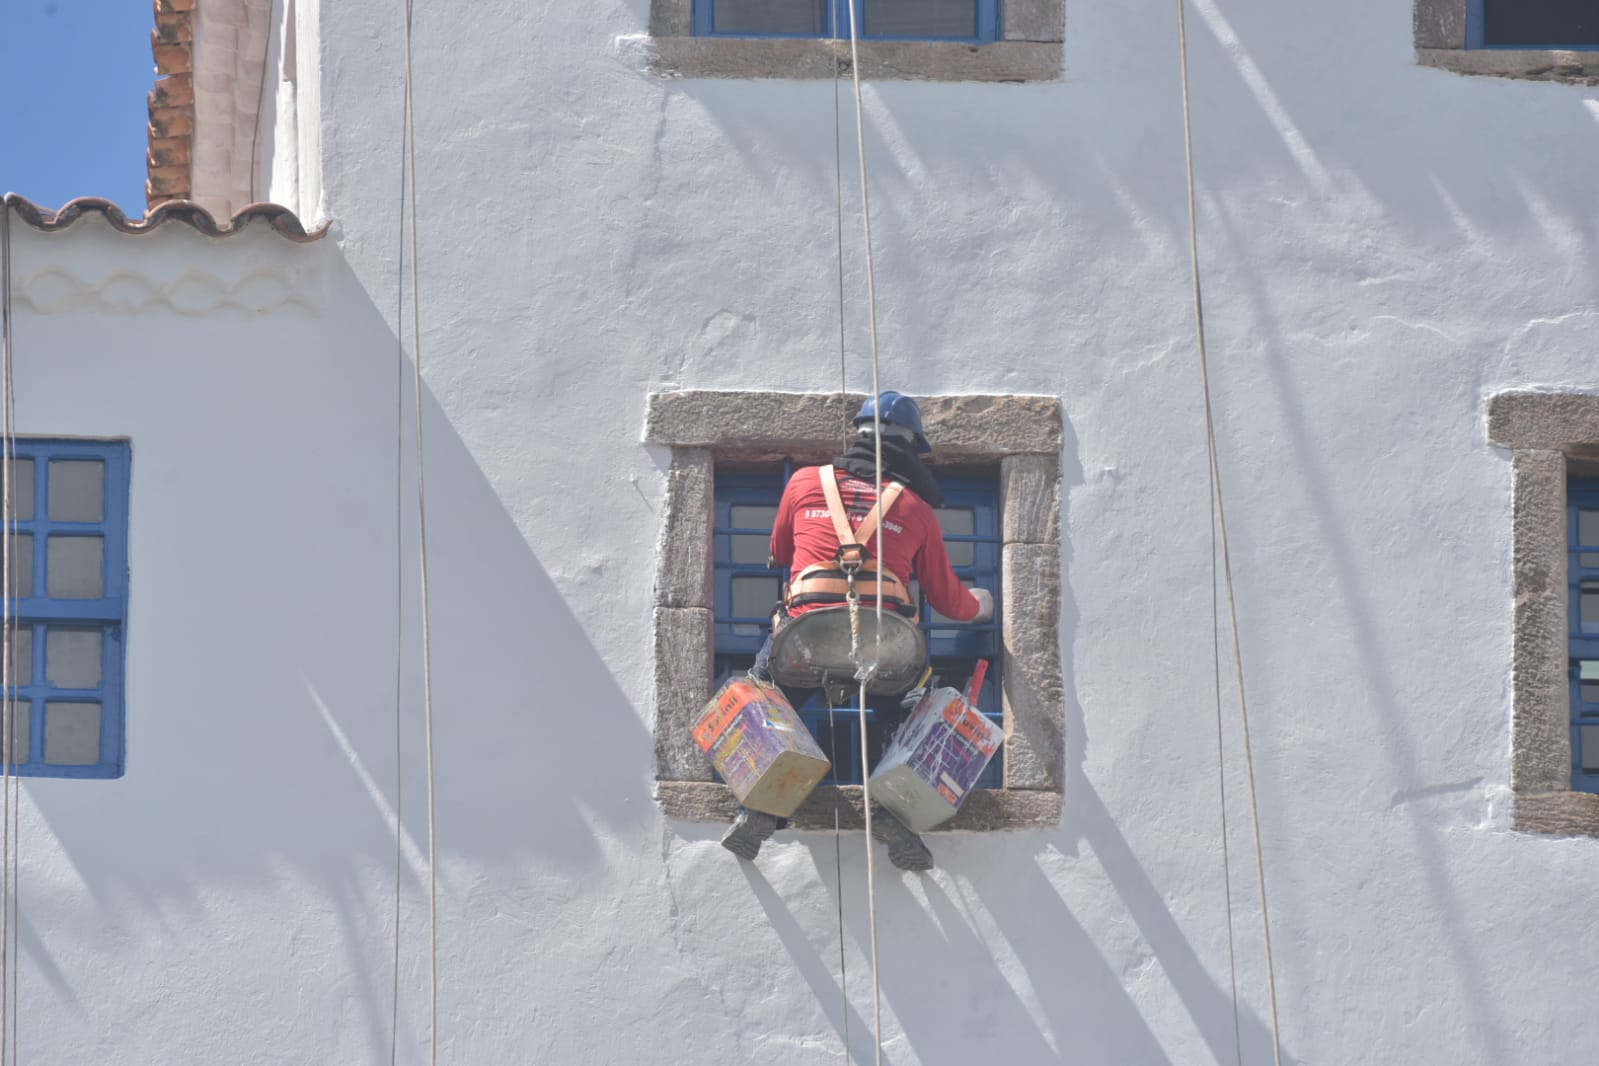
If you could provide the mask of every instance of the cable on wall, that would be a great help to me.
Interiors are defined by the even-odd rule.
[[[14,679],[15,612],[13,606],[13,570],[15,562],[14,470],[14,437],[11,370],[13,354],[11,211],[9,194],[0,205],[0,393],[0,459],[3,463],[0,492],[0,627],[5,641],[5,653],[0,658],[0,697],[4,703],[0,716],[0,792],[4,796],[0,806],[0,904],[0,1066],[8,1062],[8,1038],[13,1007],[10,994],[15,960],[12,951],[12,786],[14,774],[15,700],[12,695]]]
[[[413,0],[404,0],[404,38],[405,156],[402,166],[408,169],[407,201],[410,229],[410,257],[415,460],[416,460],[423,683],[427,787],[430,1017],[429,1062],[436,1066],[438,1054],[438,1010],[439,988],[438,955],[437,860],[434,725],[431,659],[431,624],[428,564],[427,502],[423,404],[422,349],[418,258],[415,113],[413,89]]]
[[[1178,37],[1181,81],[1192,292],[1198,356],[1203,395],[1210,483],[1212,496],[1212,522],[1219,535],[1231,631],[1243,745],[1245,755],[1257,874],[1261,899],[1261,914],[1271,1014],[1274,1062],[1281,1066],[1281,1042],[1258,806],[1234,580],[1220,474],[1204,321],[1198,240],[1186,23],[1186,0],[1177,0]],[[1230,884],[1228,888],[1229,950],[1232,954]],[[1236,981],[1234,975],[1235,1035],[1238,1031]],[[1212,557],[1212,593],[1215,589],[1215,553]],[[1224,849],[1224,878],[1231,880]],[[1217,670],[1218,700],[1221,679]]]
[[[854,91],[865,250],[870,328],[875,459],[874,481],[877,501],[882,501],[882,443],[880,403],[876,402],[881,393],[878,324],[867,161],[864,136],[864,121],[858,47],[857,0],[849,0],[851,68]],[[873,1032],[876,1066],[881,1066],[883,1059],[879,951],[876,915],[875,864],[872,843],[873,816],[869,770],[868,766],[867,671],[861,670],[858,717],[861,758],[869,922],[871,945],[873,1000]],[[875,601],[876,635],[880,646],[882,628],[882,596],[879,588]],[[888,534],[887,522],[879,522],[879,555]]]
[[[0,811],[4,824],[0,831],[0,864],[4,864],[0,877],[0,1066],[17,1060],[17,951],[21,798],[15,741],[16,698],[12,695],[16,674],[14,629],[17,623],[13,597],[16,586],[16,535],[15,492],[16,448],[14,380],[13,253],[11,230],[11,198],[9,194],[0,203],[0,460],[4,460],[0,478],[0,605],[0,631],[6,643],[0,661],[0,699],[4,699],[0,717],[0,789],[5,795]]]
[[[400,180],[398,209],[399,235],[396,257],[396,309],[395,320],[396,352],[394,400],[395,410],[395,558],[394,764],[395,784],[394,827],[395,843],[393,917],[394,921],[392,972],[390,1066],[397,1066],[398,1056],[403,917],[402,904],[404,857],[403,671],[404,659],[404,587],[405,583],[404,534],[405,497],[403,476],[406,447],[404,391],[409,362],[403,338],[405,288],[406,206],[410,175],[402,151],[409,135],[409,107],[402,104]]]

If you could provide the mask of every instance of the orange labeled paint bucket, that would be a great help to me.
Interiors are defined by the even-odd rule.
[[[746,677],[735,677],[726,682],[706,705],[692,735],[742,806],[781,817],[790,817],[830,769],[830,763],[779,687]]]

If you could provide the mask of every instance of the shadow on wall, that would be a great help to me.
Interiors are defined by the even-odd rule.
[[[1002,1039],[1016,1062],[1171,1063],[1128,988],[1132,974],[1116,972],[1107,962],[1102,944],[1083,926],[1038,862],[1025,859],[1026,841],[1004,849],[1017,860],[1002,864],[1012,875],[996,879],[994,851],[942,863],[942,874],[918,879],[926,905],[896,876],[878,878],[879,913],[893,915],[892,947],[882,929],[881,980],[884,999],[918,1062],[940,1062],[953,1050]],[[1271,1061],[1270,1025],[1246,1008],[1240,1010],[1240,1032],[1235,1038],[1231,994],[1207,969],[1092,787],[1080,778],[1069,799],[1068,835],[1089,845],[1121,899],[1153,961],[1186,1010],[1214,1062],[1233,1062],[1240,1039],[1244,1061]],[[870,1020],[860,1013],[870,1001],[865,960],[852,980],[848,1005],[840,988],[836,958],[819,955],[815,941],[789,911],[789,904],[753,866],[739,866],[801,978],[841,1042],[847,1027],[854,1055],[870,1057]],[[866,914],[852,897],[846,909],[849,938],[864,953],[871,936]],[[808,844],[817,871],[834,867],[831,842]],[[975,929],[970,915],[979,911],[989,917],[1003,943],[996,944]],[[1008,975],[999,961],[1010,957],[1020,966],[1025,982]],[[865,872],[857,860],[845,871],[848,883],[857,883]],[[830,896],[838,903],[833,879],[822,876]],[[1037,1005],[1026,1003],[1018,988],[1025,987]],[[960,887],[982,885],[970,898]],[[1299,1061],[1285,1048],[1283,1062]],[[923,951],[895,950],[914,943]]]
[[[1351,307],[1387,311],[1412,286],[1464,276],[1510,307],[1519,298],[1496,284],[1507,251],[1552,262],[1569,291],[1591,291],[1599,275],[1599,189],[1586,177],[1599,167],[1599,103],[1580,87],[1459,76],[1414,65],[1410,4],[1328,5],[1312,10],[1194,0],[1189,31],[1203,253],[1215,213],[1233,210],[1253,219],[1246,255],[1290,276],[1303,275],[1312,254],[1320,284],[1306,293],[1308,310],[1340,323]],[[1067,81],[1049,85],[997,86],[880,82],[866,88],[866,132],[886,352],[915,351],[920,369],[1001,322],[1016,348],[1050,351],[1100,342],[1112,353],[1127,347],[1127,325],[1146,320],[1151,299],[1183,314],[1187,222],[1175,17],[1168,7],[1150,18],[1131,17],[1126,5],[1072,7],[1066,37]],[[790,256],[830,265],[835,227],[835,107],[832,83],[689,80],[665,84],[661,124],[691,137],[703,114],[715,123],[724,176],[752,203],[775,205],[741,221]],[[682,213],[725,216],[726,185],[699,181],[701,157],[667,155],[656,161],[664,191],[636,237],[645,254],[680,256]],[[846,79],[839,102],[852,331],[862,327],[859,216],[852,90]],[[1145,280],[1119,294],[1073,280],[1083,262]],[[938,278],[941,265],[982,295],[966,308],[939,284],[896,284],[894,278]],[[687,378],[715,376],[717,362],[708,356]],[[1551,142],[1568,149],[1559,166],[1544,165]],[[796,198],[815,227],[792,226]],[[699,236],[712,248],[724,235],[712,225]]]
[[[979,847],[961,846],[962,836],[932,839],[942,872],[916,880],[926,904],[892,873],[878,874],[879,915],[892,915],[893,930],[880,929],[883,996],[918,1062],[940,1062],[954,1050],[1003,1039],[1017,1062],[1171,1062],[1130,991],[1137,975],[1117,972],[1106,960],[1106,948],[1078,919],[1035,856],[1042,834],[1020,833],[984,839]],[[1269,1025],[1241,1005],[1239,1032],[1235,1035],[1231,993],[1207,969],[1084,771],[1088,739],[1085,717],[1074,688],[1066,689],[1067,772],[1064,821],[1060,832],[1049,834],[1065,852],[1086,843],[1136,927],[1143,947],[1179,998],[1215,1062],[1232,1062],[1241,1041],[1245,1061],[1270,1061],[1273,1044]],[[843,1041],[847,1026],[853,1052],[864,1061],[871,1055],[869,1019],[860,1014],[869,977],[856,976],[848,1006],[840,989],[836,958],[823,958],[785,900],[751,865],[739,864],[758,902],[829,1024]],[[1084,482],[1077,441],[1068,419],[1063,454],[1063,507],[1070,507],[1071,488]],[[865,953],[871,934],[868,916],[851,896],[843,908],[850,941]],[[1080,615],[1068,583],[1062,589],[1062,641],[1069,654]],[[834,869],[833,842],[805,841],[818,872]],[[973,913],[987,914],[1003,943],[993,943],[973,925]],[[865,870],[859,861],[848,860],[845,884],[860,884]],[[833,876],[820,877],[836,908],[840,903]],[[1014,959],[1026,980],[1008,975],[1000,960]],[[1071,545],[1067,539],[1063,562],[1070,573]],[[1025,986],[1036,1004],[1030,1005],[1018,989]],[[969,897],[961,885],[982,886]],[[1284,1062],[1298,1061],[1285,1050]]]
[[[206,911],[257,895],[327,900],[338,915],[374,1047],[388,1048],[398,807],[408,901],[424,895],[427,827],[410,365],[378,310],[341,262],[339,342],[284,343],[281,362],[245,368],[218,355],[194,386],[203,395],[209,372],[238,404],[194,414],[198,423],[158,427],[135,441],[136,475],[185,507],[160,529],[134,529],[128,774],[112,783],[29,780],[26,791],[104,920],[128,934],[154,924],[176,941],[216,933]],[[653,811],[648,780],[653,748],[644,724],[434,396],[423,395],[426,438],[441,923],[462,903],[461,871],[573,884],[605,863],[596,834],[639,840]],[[248,491],[188,496],[183,463],[201,441],[213,452],[202,461],[250,473]],[[20,943],[63,1001],[71,1001],[73,981],[45,953],[25,902]],[[237,528],[271,530],[247,540],[278,543],[225,575],[208,567]],[[281,935],[284,967],[296,966],[288,931],[258,929],[246,935],[266,962]],[[292,445],[266,424],[271,410],[295,410]],[[201,323],[180,362],[206,349]],[[403,780],[397,780],[396,729],[403,747]]]

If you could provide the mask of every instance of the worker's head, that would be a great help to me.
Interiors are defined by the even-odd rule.
[[[918,453],[925,454],[933,449],[924,433],[921,413],[915,401],[909,397],[894,391],[884,391],[875,399],[867,399],[853,421],[859,432],[869,436],[873,432],[874,420],[880,421],[884,438],[903,440]]]

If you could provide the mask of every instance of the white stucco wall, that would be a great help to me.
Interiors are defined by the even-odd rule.
[[[635,67],[647,0],[416,9],[416,94],[437,728],[442,1062],[614,1063],[838,1061],[845,1024],[858,1060],[870,1061],[863,842],[842,840],[847,998],[839,987],[834,839],[780,836],[748,867],[717,847],[718,827],[665,822],[651,800],[650,594],[667,456],[639,444],[646,394],[672,386],[832,390],[838,385],[833,86],[829,83],[659,81]],[[1585,990],[1599,971],[1591,899],[1599,842],[1527,836],[1509,830],[1510,464],[1483,441],[1482,398],[1505,386],[1591,387],[1599,321],[1595,300],[1599,90],[1459,77],[1413,66],[1408,4],[1359,0],[1313,9],[1249,0],[1196,0],[1190,25],[1207,319],[1251,707],[1285,1062],[1583,1063],[1599,1033]],[[18,260],[156,275],[294,271],[305,301],[264,311],[18,307],[18,418],[25,432],[131,436],[134,459],[127,777],[114,783],[28,781],[22,845],[22,1051],[43,1062],[387,1061],[394,924],[396,443],[397,424],[401,27],[397,10],[338,3],[321,10],[322,201],[339,225],[324,244],[293,248],[264,234],[211,245],[184,231],[124,239],[93,228],[18,237]],[[1058,830],[933,839],[941,869],[923,878],[880,867],[878,910],[888,1062],[1234,1062],[1217,797],[1204,435],[1190,310],[1174,16],[1167,3],[1086,1],[1069,5],[1065,79],[1045,86],[874,84],[866,90],[885,382],[913,391],[1058,394],[1066,410],[1067,796]],[[426,1062],[425,837],[409,444],[400,447],[405,847],[399,1061]],[[1270,1027],[1232,686],[1224,692],[1244,1061],[1270,1061]],[[842,107],[850,387],[870,381],[848,86]]]

